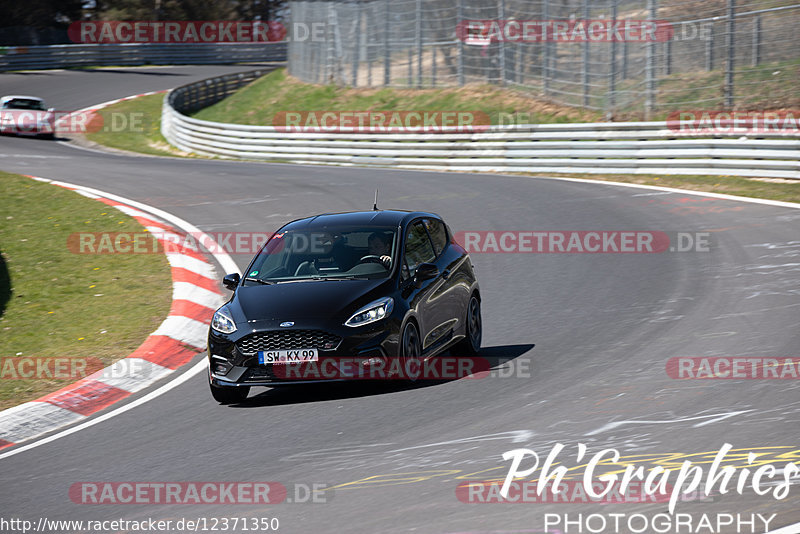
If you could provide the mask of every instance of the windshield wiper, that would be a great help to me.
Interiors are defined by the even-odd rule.
[[[266,285],[272,285],[276,283],[275,281],[265,280],[256,278],[248,277],[243,280],[247,281],[251,281],[260,283]]]
[[[311,278],[315,280],[329,280],[333,281],[352,280],[367,280],[369,279],[364,277],[350,276],[316,276]]]

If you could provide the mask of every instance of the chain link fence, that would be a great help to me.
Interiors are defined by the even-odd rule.
[[[304,82],[358,87],[435,88],[479,83],[505,86],[548,101],[602,111],[609,118],[658,118],[681,109],[783,109],[800,106],[800,4],[776,0],[370,0],[296,0],[290,2],[289,73]]]

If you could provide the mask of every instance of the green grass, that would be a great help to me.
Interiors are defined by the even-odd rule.
[[[163,137],[160,132],[161,111],[164,94],[162,93],[137,98],[133,100],[124,101],[105,108],[98,112],[103,118],[103,126],[99,131],[85,134],[88,140],[113,148],[154,155],[169,155],[174,154],[174,150]]]
[[[170,269],[163,254],[113,254],[97,255],[72,253],[66,244],[68,236],[76,232],[144,232],[143,228],[133,219],[113,208],[65,189],[18,175],[0,172],[3,194],[0,198],[0,247],[7,272],[5,276],[0,264],[0,303],[8,298],[6,306],[0,305],[0,359],[19,357],[45,358],[64,357],[95,357],[107,364],[131,353],[163,320],[169,311],[172,290]],[[64,387],[68,381],[41,379],[9,379],[6,373],[0,380],[0,410]]]
[[[525,113],[532,123],[546,123],[586,122],[599,119],[600,115],[595,112],[544,103],[514,92],[489,85],[472,85],[459,88],[425,89],[352,89],[330,85],[307,84],[287,77],[284,69],[279,69],[268,74],[245,87],[218,103],[195,113],[193,117],[204,120],[254,125],[271,125],[276,113],[283,111],[481,111],[487,114],[492,124],[497,124],[502,113]]]

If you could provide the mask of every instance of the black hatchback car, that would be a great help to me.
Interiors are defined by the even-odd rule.
[[[473,266],[465,249],[454,241],[452,232],[439,216],[431,213],[382,210],[319,215],[290,222],[271,236],[248,266],[244,276],[228,274],[222,283],[234,292],[230,300],[214,313],[208,337],[209,381],[213,397],[222,404],[244,401],[251,386],[269,386],[357,378],[372,368],[391,369],[391,363],[421,362],[453,347],[459,356],[478,353],[482,338],[481,297]],[[306,367],[330,371],[315,375],[301,372]],[[345,369],[341,363],[346,360],[352,365]]]

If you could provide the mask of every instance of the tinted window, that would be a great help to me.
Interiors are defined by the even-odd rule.
[[[424,223],[430,235],[436,255],[440,255],[447,243],[447,232],[443,223],[436,219],[425,219]]]
[[[417,267],[422,263],[429,263],[434,261],[436,256],[424,225],[420,222],[416,222],[410,227],[405,246],[405,258],[410,276],[414,275]]]

